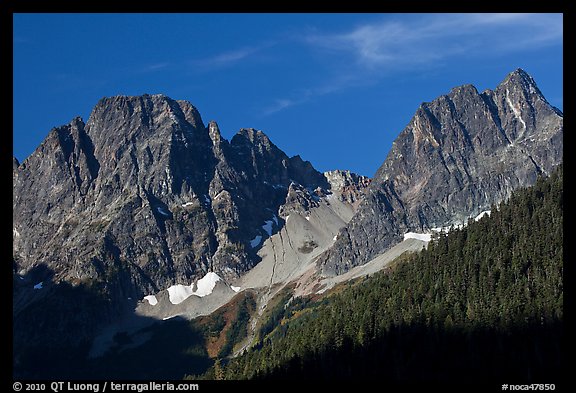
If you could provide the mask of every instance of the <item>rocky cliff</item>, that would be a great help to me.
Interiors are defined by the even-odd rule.
[[[454,88],[449,93],[419,107],[411,120],[395,141],[386,159],[375,175],[366,198],[348,225],[342,229],[334,246],[319,258],[318,263],[325,274],[339,274],[364,263],[402,240],[402,235],[409,231],[420,232],[461,223],[507,198],[514,189],[533,184],[539,174],[548,174],[563,159],[563,114],[547,102],[532,77],[519,68],[507,76],[503,82],[494,89],[479,93],[473,85],[466,85]]]
[[[98,282],[115,299],[138,299],[177,283],[187,284],[203,276],[209,271],[215,272],[225,279],[234,279],[254,266],[260,259],[250,241],[259,235],[266,236],[262,227],[267,220],[273,221],[271,231],[277,231],[280,223],[272,219],[284,203],[291,184],[309,188],[330,188],[326,178],[298,156],[290,158],[274,145],[263,132],[252,129],[242,129],[229,142],[221,137],[217,124],[212,122],[205,126],[196,108],[186,101],[176,101],[162,95],[145,95],[140,97],[121,96],[102,99],[93,110],[86,124],[79,118],[64,126],[53,129],[34,153],[21,164],[13,161],[13,253],[17,273],[23,275],[36,266],[46,264],[54,273],[52,279],[56,282],[63,280],[73,284]]]

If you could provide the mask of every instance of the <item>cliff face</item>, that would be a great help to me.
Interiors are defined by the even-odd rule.
[[[23,164],[13,161],[13,240],[16,271],[24,274],[37,265],[44,264],[54,271],[54,281],[64,280],[72,283],[99,282],[114,292],[113,297],[138,299],[176,283],[188,283],[212,271],[227,279],[235,278],[255,265],[259,260],[249,242],[262,231],[262,224],[273,216],[285,201],[288,187],[293,182],[305,187],[329,187],[324,176],[297,156],[289,158],[260,131],[244,128],[229,142],[221,137],[217,124],[212,122],[206,127],[195,107],[185,101],[175,101],[161,95],[139,97],[114,97],[101,100],[93,110],[86,124],[78,117],[68,125],[53,129],[38,149]]]
[[[361,265],[399,241],[406,231],[421,232],[462,222],[508,197],[513,189],[533,184],[540,173],[547,174],[562,161],[563,137],[563,114],[548,104],[532,78],[521,69],[511,72],[496,89],[480,93],[471,85],[458,86],[448,94],[420,106],[406,128],[400,133],[382,166],[378,170],[369,188],[366,199],[348,225],[342,231],[333,247],[319,258],[319,264],[325,274],[341,273],[356,265]]]

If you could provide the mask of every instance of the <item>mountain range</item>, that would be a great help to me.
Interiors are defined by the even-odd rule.
[[[38,148],[22,164],[13,158],[13,201],[14,363],[25,377],[28,359],[41,348],[58,348],[64,342],[96,358],[110,348],[117,333],[178,316],[190,319],[210,314],[246,290],[256,291],[257,305],[253,325],[270,300],[284,288],[291,287],[296,296],[325,292],[337,283],[376,271],[405,251],[417,251],[425,247],[432,233],[464,224],[508,198],[514,190],[534,184],[538,176],[550,174],[563,160],[563,114],[547,102],[532,77],[520,68],[509,74],[495,89],[479,93],[473,85],[460,86],[429,103],[423,103],[394,142],[383,163],[372,179],[343,170],[321,173],[298,156],[289,157],[260,130],[242,129],[229,141],[222,137],[216,121],[205,124],[194,105],[162,95],[120,96],[100,99],[86,122],[76,117],[69,124],[52,129]]]

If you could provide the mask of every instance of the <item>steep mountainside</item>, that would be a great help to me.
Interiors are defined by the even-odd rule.
[[[233,298],[235,293],[254,288],[256,301],[259,305],[254,324],[266,306],[268,301],[286,285],[304,275],[316,271],[315,258],[330,247],[335,242],[337,232],[349,222],[363,198],[370,182],[368,178],[345,171],[331,171],[324,174],[330,189],[317,188],[313,190],[292,182],[287,189],[285,202],[281,205],[276,213],[262,225],[260,233],[250,240],[250,244],[260,261],[255,267],[238,279],[230,282],[230,286],[217,282],[209,296],[191,296],[179,303],[175,302],[171,293],[175,287],[156,293],[152,302],[143,301],[138,304],[136,311],[137,315],[161,319],[171,318],[177,315],[189,319],[209,314]],[[100,343],[108,342],[106,345],[98,345],[101,350],[112,344],[113,330],[99,339]],[[316,280],[303,280],[304,286],[301,290],[306,293],[317,285]],[[126,326],[118,326],[116,330],[126,329]],[[203,278],[198,284],[207,279]]]
[[[20,165],[14,162],[13,181],[13,224],[14,258],[18,272],[23,274],[35,266],[45,264],[55,271],[55,280],[64,279],[71,282],[100,281],[110,288],[117,286],[113,297],[138,299],[176,283],[188,283],[212,271],[227,279],[233,279],[253,267],[259,260],[249,240],[265,234],[261,225],[271,219],[273,232],[283,224],[273,219],[286,198],[287,190],[292,183],[312,189],[329,187],[326,178],[297,156],[289,158],[260,131],[244,128],[229,142],[222,138],[214,122],[205,127],[197,110],[187,102],[173,100],[161,95],[139,97],[114,97],[100,100],[85,125],[78,117],[68,125],[54,129],[38,149]]]
[[[491,215],[460,229],[438,235],[423,252],[399,257],[395,264],[367,279],[348,284],[331,295],[320,298],[316,295],[295,299],[288,294],[278,298],[263,320],[256,345],[245,354],[229,361],[223,368],[212,367],[206,378],[236,379],[331,380],[378,381],[381,386],[409,383],[459,382],[458,388],[487,385],[488,390],[506,377],[528,382],[534,379],[562,380],[563,355],[563,174],[561,166],[547,178],[540,177],[533,187],[514,191],[509,200],[495,208]]]
[[[507,76],[497,88],[480,93],[471,85],[461,86],[429,103],[422,104],[408,125],[396,139],[385,161],[372,180],[366,199],[350,222],[339,234],[334,246],[320,257],[318,262],[324,274],[340,274],[355,266],[363,264],[400,241],[405,232],[426,232],[432,229],[461,223],[507,198],[514,189],[533,184],[539,174],[547,174],[563,160],[563,114],[547,102],[531,77],[520,68]]]
[[[55,364],[54,357],[44,361],[37,352],[53,353],[57,347],[64,358],[101,355],[113,345],[116,333],[144,328],[157,320],[179,315],[190,318],[209,314],[231,299],[240,288],[230,285],[255,266],[261,266],[265,272],[239,285],[263,287],[295,274],[302,265],[331,245],[335,233],[350,220],[370,180],[344,171],[323,175],[298,156],[289,157],[274,145],[263,132],[252,129],[241,129],[229,142],[221,137],[217,124],[212,122],[205,126],[197,110],[186,101],[175,101],[162,95],[146,95],[139,97],[121,96],[101,99],[85,124],[79,117],[67,125],[53,129],[35,152],[22,163],[13,159],[13,181],[14,363],[26,371],[43,362]],[[314,222],[309,223],[304,217],[314,214]],[[277,261],[283,265],[273,276]],[[291,214],[293,219],[288,227],[286,222]],[[272,275],[267,271],[272,261]]]

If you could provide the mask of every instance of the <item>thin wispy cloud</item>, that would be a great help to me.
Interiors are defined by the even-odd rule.
[[[340,91],[350,87],[357,86],[364,83],[361,78],[357,78],[351,74],[344,74],[337,78],[329,79],[326,83],[317,86],[294,90],[290,98],[281,98],[274,100],[272,104],[266,107],[261,111],[261,115],[268,116],[294,106],[303,104],[311,101],[316,98]]]
[[[277,99],[270,105],[264,108],[261,113],[262,115],[267,116],[276,113],[292,106],[304,103],[307,100],[303,99],[299,100],[295,99],[281,98],[282,99]]]
[[[234,65],[242,61],[247,59],[258,52],[262,50],[264,46],[254,46],[252,47],[244,47],[220,53],[209,57],[199,58],[189,60],[170,62],[160,62],[146,65],[139,70],[144,73],[150,73],[165,70],[168,68],[180,68],[192,66],[198,69],[198,68],[208,70],[210,69],[221,68]]]
[[[170,66],[170,63],[168,62],[164,62],[160,63],[150,64],[145,67],[144,67],[143,71],[148,72],[153,72],[161,70],[166,68]]]
[[[397,71],[404,71],[444,64],[457,57],[487,59],[500,54],[537,49],[550,45],[562,44],[563,36],[563,19],[561,14],[431,14],[415,15],[411,17],[389,15],[380,22],[362,24],[343,32],[331,33],[315,31],[300,38],[302,43],[324,54],[327,69],[331,74],[340,74],[314,88],[309,88],[304,91],[295,90],[263,109],[262,114],[266,116],[309,101],[317,97],[363,84],[373,84]],[[333,70],[343,64],[347,65],[337,71]]]
[[[224,67],[234,65],[251,57],[270,45],[271,44],[264,44],[255,46],[239,48],[224,52],[208,57],[191,60],[190,65],[209,68],[216,67]]]
[[[458,55],[474,56],[495,54],[505,51],[524,50],[545,45],[561,43],[563,26],[562,15],[558,14],[456,14],[440,15],[434,14],[411,18],[386,19],[379,23],[372,23],[359,26],[348,32],[333,34],[316,34],[305,37],[308,44],[336,52],[351,55],[354,62],[368,68],[383,67],[394,68],[426,64]]]

